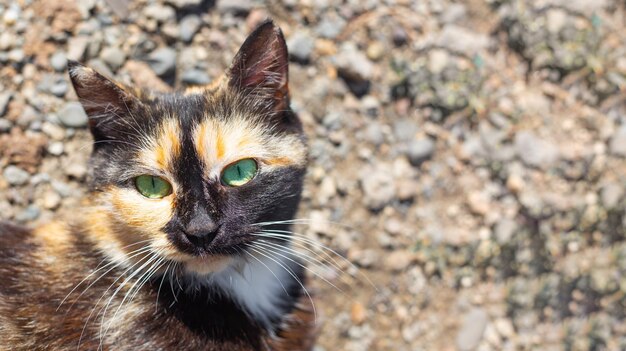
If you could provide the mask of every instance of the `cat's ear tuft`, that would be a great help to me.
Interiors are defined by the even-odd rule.
[[[286,109],[289,103],[288,88],[288,55],[286,43],[281,29],[270,20],[268,20],[255,29],[248,37],[237,53],[228,72],[228,78],[229,86],[238,90],[245,94],[270,105],[275,111]]]
[[[89,118],[89,125],[93,135],[96,139],[112,137],[107,132],[107,126],[112,125],[111,120],[118,118],[122,118],[129,110],[133,106],[140,103],[138,99],[129,91],[121,85],[104,76],[92,69],[72,60],[68,61],[68,69],[70,78],[76,93]]]

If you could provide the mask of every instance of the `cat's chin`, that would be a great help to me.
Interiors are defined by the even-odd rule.
[[[230,256],[222,255],[210,255],[212,256],[200,257],[195,257],[185,260],[184,265],[184,269],[186,273],[191,273],[197,275],[207,275],[212,273],[216,273],[222,271],[234,263],[234,258]]]

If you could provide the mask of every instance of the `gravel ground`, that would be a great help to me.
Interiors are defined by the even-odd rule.
[[[337,258],[338,269],[311,267],[319,277],[313,283],[323,327],[318,350],[626,350],[626,2],[619,0],[466,0],[391,0],[383,1],[275,0],[266,4],[246,1],[161,0],[157,1],[93,0],[0,0],[0,218],[34,225],[65,214],[81,204],[90,143],[85,116],[69,84],[65,67],[68,59],[79,60],[121,81],[164,90],[208,83],[222,72],[249,31],[269,15],[281,25],[290,45],[292,106],[299,112],[310,138],[311,162],[300,217],[312,219],[297,229],[330,247],[356,266]]]

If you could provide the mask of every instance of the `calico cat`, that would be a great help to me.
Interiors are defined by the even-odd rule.
[[[31,230],[6,223],[0,224],[0,350],[310,350],[317,332],[313,305],[304,283],[303,264],[289,254],[271,255],[262,248],[280,248],[290,245],[289,227],[299,203],[307,159],[307,149],[301,124],[289,106],[287,49],[281,30],[269,20],[258,27],[246,40],[226,73],[214,85],[169,95],[125,87],[74,61],[67,65],[76,92],[89,117],[89,128],[95,140],[90,161],[89,191],[83,206],[69,223],[56,222]]]

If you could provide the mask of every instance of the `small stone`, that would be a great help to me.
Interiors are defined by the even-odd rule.
[[[609,143],[609,149],[612,154],[622,157],[626,157],[626,124],[620,128],[618,130],[611,139]]]
[[[364,250],[353,250],[349,252],[348,257],[349,260],[359,266],[365,268],[369,268],[377,266],[379,262],[379,256],[376,250],[370,249]]]
[[[483,216],[490,212],[491,207],[490,204],[490,200],[489,196],[485,193],[480,191],[473,191],[469,193],[467,201],[471,212],[478,215]]]
[[[30,175],[28,172],[18,167],[13,165],[8,165],[4,170],[3,175],[6,181],[11,185],[22,185],[29,181]]]
[[[467,351],[474,350],[478,345],[482,339],[483,335],[488,323],[488,316],[486,312],[479,308],[473,308],[465,315],[460,329],[457,335],[456,342],[457,348],[462,351]]]
[[[345,80],[352,93],[359,97],[365,95],[369,90],[370,84],[369,80],[373,77],[374,65],[366,56],[366,55],[359,51],[354,46],[348,45],[343,48],[337,56],[336,63],[339,75]]]
[[[191,14],[193,15],[188,15],[183,18],[180,22],[179,36],[182,41],[186,42],[190,42],[201,26],[202,22],[199,16]]]
[[[148,62],[154,72],[159,76],[164,76],[173,73],[175,69],[176,61],[176,51],[173,49],[168,47],[164,47],[156,50],[151,53],[149,57]]]
[[[496,223],[494,230],[495,238],[499,245],[504,245],[510,243],[510,242],[518,227],[517,223],[513,220],[506,218],[504,218]]]
[[[82,180],[85,176],[87,172],[86,168],[83,164],[79,163],[72,163],[65,169],[65,173],[72,178],[79,180]]]
[[[69,88],[69,86],[66,80],[64,79],[60,79],[53,83],[48,89],[49,92],[54,95],[58,97],[64,97]]]
[[[161,23],[165,23],[167,22],[174,21],[176,16],[175,10],[172,7],[156,3],[148,6],[144,8],[143,12],[145,16],[153,19]]]
[[[289,53],[292,59],[297,62],[304,63],[309,62],[311,53],[315,47],[315,42],[314,38],[307,33],[303,31],[298,31],[291,36],[287,42]]]
[[[15,44],[15,41],[16,37],[9,32],[5,32],[1,34],[0,35],[0,51],[7,51],[11,49]]]
[[[12,123],[8,120],[4,118],[0,118],[0,133],[4,133],[9,132],[12,126]]]
[[[396,26],[393,30],[392,35],[392,39],[393,43],[397,46],[401,46],[407,43],[408,40],[408,36],[406,32],[402,27],[398,26]]]
[[[329,39],[335,39],[342,31],[345,26],[345,21],[341,18],[337,16],[332,16],[328,17],[323,17],[322,21],[318,25],[316,28],[316,31],[321,37]]]
[[[385,54],[385,50],[384,46],[381,42],[377,41],[372,41],[368,46],[366,52],[367,57],[373,61],[377,61],[381,59],[384,55]]]
[[[52,190],[47,190],[43,196],[43,206],[45,209],[52,210],[56,209],[60,204],[61,202],[61,198],[59,194]]]
[[[494,326],[495,328],[502,337],[510,339],[511,338],[516,335],[515,334],[515,330],[513,324],[509,319],[503,318],[499,318],[494,321]]]
[[[67,59],[66,54],[62,51],[56,51],[50,58],[50,64],[53,69],[58,72],[61,72],[65,70],[67,66]]]
[[[126,58],[126,54],[120,48],[116,47],[108,47],[104,48],[100,54],[100,58],[113,70],[116,70],[124,64]]]
[[[373,210],[379,210],[383,208],[395,198],[395,191],[394,178],[387,169],[383,169],[382,166],[379,168],[368,172],[364,172],[361,178],[361,184],[364,192],[366,205]]]
[[[64,150],[64,146],[63,142],[59,141],[54,141],[48,146],[47,151],[50,154],[55,156],[59,156],[63,154]]]
[[[624,195],[624,188],[620,184],[614,183],[609,183],[602,187],[600,194],[600,196],[603,206],[607,209],[614,209],[618,207],[620,201]]]
[[[168,2],[177,8],[192,7],[194,7],[199,6],[202,2],[202,0],[168,0]]]
[[[65,137],[65,129],[64,129],[56,124],[55,124],[48,122],[44,122],[42,126],[41,130],[52,139],[56,141],[62,141]]]
[[[192,85],[205,85],[210,83],[211,79],[207,73],[203,70],[198,69],[190,69],[185,71],[182,76],[181,79],[184,83]]]
[[[386,257],[385,263],[385,267],[389,270],[394,272],[398,272],[406,270],[413,261],[414,256],[411,252],[404,250],[396,250]]]
[[[407,155],[410,161],[413,166],[418,166],[425,161],[431,158],[434,153],[435,149],[435,143],[429,138],[426,137],[411,141],[408,146]]]
[[[564,26],[566,22],[568,15],[563,9],[556,8],[551,10],[547,11],[546,18],[546,23],[548,31],[556,35]]]
[[[244,16],[248,14],[252,8],[252,2],[248,0],[218,0],[216,5],[216,9],[221,13],[231,13],[240,16]]]
[[[517,153],[523,162],[529,166],[544,169],[554,166],[559,157],[558,149],[551,142],[539,138],[533,133],[529,131],[521,131],[515,136],[515,140],[514,142]]]
[[[81,61],[85,57],[85,52],[90,41],[90,38],[86,36],[76,36],[72,37],[68,40],[67,49],[68,47],[67,58],[69,59]]]
[[[367,315],[367,311],[365,307],[361,303],[357,302],[356,302],[352,304],[351,309],[351,319],[354,324],[359,325],[363,323],[366,319]]]
[[[41,212],[39,208],[35,205],[29,205],[25,210],[20,213],[16,215],[15,219],[20,222],[27,222],[36,220],[40,215]]]
[[[7,107],[13,95],[11,92],[2,92],[4,93],[0,93],[0,116],[3,116],[5,113],[7,109]]]
[[[87,126],[88,118],[81,104],[77,102],[67,102],[64,106],[58,113],[58,117],[62,124],[67,127],[76,128],[81,128]]]

